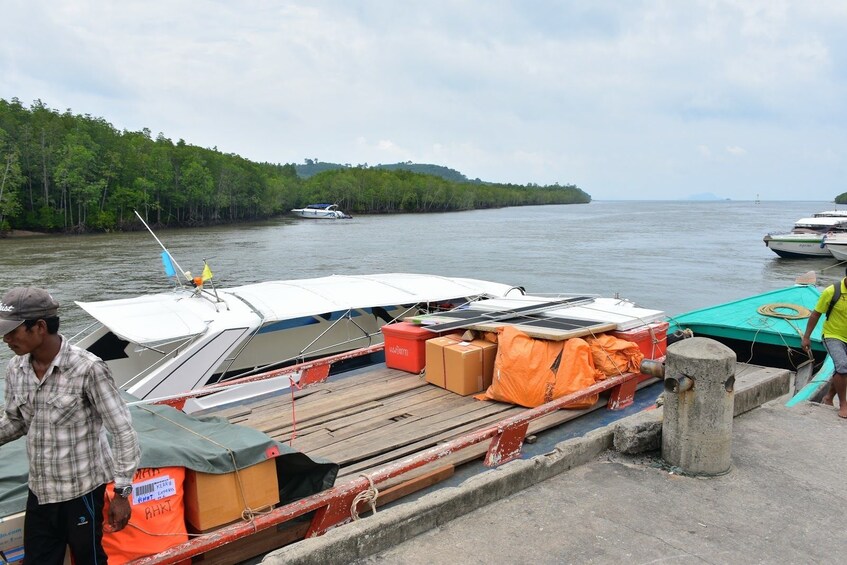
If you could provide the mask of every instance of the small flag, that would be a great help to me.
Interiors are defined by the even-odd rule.
[[[213,274],[209,266],[204,261],[204,268],[202,272],[201,278],[202,282],[205,282],[213,278]]]
[[[176,271],[169,253],[166,251],[161,252],[161,258],[164,269],[166,276],[170,277],[176,275]]]

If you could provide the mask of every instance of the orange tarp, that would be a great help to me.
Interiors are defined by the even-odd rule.
[[[587,337],[586,340],[591,349],[595,367],[606,376],[610,376],[630,372],[639,372],[641,363],[644,358],[638,344],[606,334],[601,334],[594,337]]]
[[[183,496],[184,490],[185,468],[181,467],[139,468],[133,479],[132,512],[128,526],[118,532],[104,532],[102,543],[108,557],[109,564],[121,564],[163,551],[188,540],[184,516]],[[107,485],[104,509],[104,524],[108,524],[108,515],[113,483]]]
[[[586,339],[574,338],[564,341],[552,341],[532,338],[512,326],[503,326],[498,333],[498,353],[495,361],[492,385],[476,398],[506,402],[529,407],[534,407],[589,387],[607,376],[624,372],[637,372],[643,355],[639,350],[637,344],[606,335]],[[572,409],[588,408],[597,402],[599,395],[593,395],[566,407]]]
[[[590,386],[604,376],[594,368],[590,348],[584,340],[576,337],[563,342],[534,339],[511,326],[505,326],[499,329],[498,342],[498,352],[496,357],[492,384],[480,398],[507,402],[529,407],[534,407]],[[596,396],[573,404],[568,408],[583,408],[593,405],[597,400]]]

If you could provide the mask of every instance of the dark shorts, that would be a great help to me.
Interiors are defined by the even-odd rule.
[[[24,530],[24,565],[61,565],[64,561],[66,547],[69,547],[76,564],[102,565],[107,563],[106,555],[102,547],[103,523],[103,513],[105,484],[79,498],[57,503],[39,504],[36,496],[30,490],[27,502]]]
[[[835,338],[824,338],[824,345],[833,361],[836,373],[844,375],[847,375],[847,343]]]

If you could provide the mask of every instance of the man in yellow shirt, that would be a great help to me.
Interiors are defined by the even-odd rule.
[[[824,344],[835,366],[835,373],[829,389],[822,402],[833,405],[835,396],[839,398],[839,410],[838,415],[842,418],[847,418],[847,361],[847,301],[840,298],[847,298],[847,277],[837,282],[841,287],[841,296],[835,303],[829,313],[828,311],[835,292],[835,285],[831,285],[822,292],[815,307],[808,320],[806,329],[801,342],[804,350],[810,350],[810,337],[821,316],[827,314],[823,327],[823,338]]]

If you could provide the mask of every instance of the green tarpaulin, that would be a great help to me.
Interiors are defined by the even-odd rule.
[[[131,406],[134,427],[138,434],[142,452],[140,467],[162,467],[179,466],[198,471],[215,474],[233,472],[234,463],[239,469],[259,463],[278,453],[276,458],[281,502],[286,503],[323,490],[333,485],[338,469],[337,464],[308,457],[254,429],[229,423],[224,419],[213,417],[193,417],[166,406]],[[25,437],[0,447],[0,516],[7,516],[24,510],[27,496],[28,465],[26,452]],[[6,380],[0,377],[0,399]],[[127,401],[135,400],[127,395]]]

